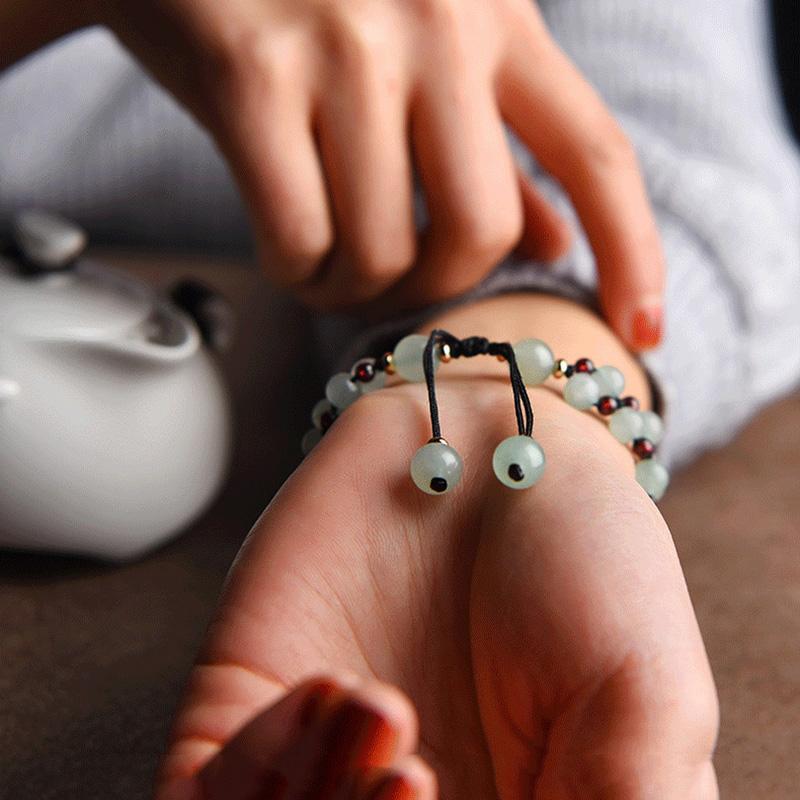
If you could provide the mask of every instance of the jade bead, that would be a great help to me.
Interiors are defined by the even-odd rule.
[[[331,404],[339,410],[344,410],[359,398],[360,394],[358,386],[352,381],[347,373],[341,372],[332,376],[327,383],[325,390],[326,397]]]
[[[625,379],[623,373],[616,367],[609,365],[599,367],[591,375],[599,385],[601,396],[605,396],[620,397],[624,389],[625,383]]]
[[[642,436],[650,441],[655,445],[659,443],[663,437],[664,429],[663,421],[659,415],[652,411],[639,412],[643,422],[643,429]]]
[[[301,441],[301,448],[303,455],[306,455],[318,444],[322,437],[321,431],[316,428],[312,428],[306,432]]]
[[[492,464],[497,479],[506,486],[513,489],[527,489],[540,479],[545,469],[545,454],[540,445],[530,437],[525,435],[516,435],[503,440],[497,447],[494,452]]]
[[[395,347],[393,353],[393,365],[397,373],[406,380],[412,382],[421,382],[425,381],[423,358],[424,353],[429,337],[418,334],[412,334],[401,339]],[[438,346],[434,352],[433,364],[434,370],[438,369],[439,363]]]
[[[609,429],[612,435],[619,441],[625,444],[635,439],[642,438],[644,425],[640,412],[627,407],[623,407],[611,415],[609,422]]]
[[[536,338],[528,338],[518,342],[513,346],[514,352],[519,370],[525,384],[531,386],[540,384],[546,380],[552,373],[555,361],[552,351],[546,343]]]
[[[669,484],[669,474],[667,470],[661,463],[654,459],[650,458],[637,463],[635,470],[636,480],[642,487],[655,501],[659,501],[663,496]]]
[[[455,487],[460,480],[463,468],[462,459],[456,450],[443,442],[431,442],[418,449],[411,462],[410,469],[412,480],[419,489],[428,494],[435,495],[447,493]]]
[[[600,397],[600,388],[598,384],[594,379],[593,375],[586,373],[577,373],[568,379],[564,389],[564,398],[567,403],[577,409],[582,410],[586,410],[590,408],[597,402]]]

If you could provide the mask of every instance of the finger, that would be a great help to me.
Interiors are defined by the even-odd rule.
[[[313,789],[313,796],[325,796],[347,785],[351,777],[367,770],[389,766],[416,746],[417,730],[415,713],[409,701],[393,687],[375,682],[360,684],[345,689],[342,680],[326,678],[307,681],[284,698],[253,718],[210,756],[205,751],[203,765],[192,764],[198,754],[197,743],[203,741],[201,737],[180,738],[166,763],[159,800],[193,800],[199,791],[202,798],[236,800],[258,796],[271,797],[270,791],[284,790],[299,793]]]
[[[333,244],[334,232],[323,172],[317,152],[311,125],[311,112],[307,95],[302,86],[290,81],[291,60],[281,64],[279,56],[262,55],[262,62],[241,64],[225,85],[215,126],[218,143],[228,159],[240,187],[251,216],[260,258],[268,277],[281,286],[293,286],[311,279]]]
[[[392,769],[374,771],[369,777],[365,787],[358,793],[358,800],[435,800],[437,793],[437,782],[433,770],[419,756],[411,755],[397,761]]]
[[[453,70],[439,76],[437,81],[420,91],[412,116],[412,138],[416,160],[424,188],[430,221],[416,266],[398,288],[397,297],[404,303],[432,302],[460,294],[478,283],[516,244],[522,228],[522,211],[516,170],[490,87],[476,78],[468,88]]]
[[[524,222],[522,235],[517,250],[521,256],[539,261],[548,262],[556,261],[567,253],[571,245],[572,237],[570,226],[538,189],[531,179],[520,171],[519,182]]]
[[[240,681],[227,681],[232,688],[226,693],[217,692],[213,702],[206,701],[210,714],[198,714],[192,697],[208,687],[208,677],[196,666],[193,676],[192,693],[175,726],[174,738],[160,771],[156,800],[181,800],[195,797],[200,790],[199,770],[219,757],[225,734],[234,730],[235,722],[225,720],[227,707],[233,702],[244,702],[253,693],[253,686],[243,686]],[[277,699],[248,726],[244,727],[237,743],[231,746],[228,757],[235,759],[246,751],[257,732],[260,740],[259,745],[266,759],[274,757],[287,742],[294,729],[302,724],[302,719],[310,713],[313,703],[321,703],[321,698],[339,691],[339,683],[331,680],[314,678],[306,681],[292,691]],[[222,717],[222,727],[214,729],[207,724],[213,716]],[[252,715],[252,711],[243,709],[243,717]]]
[[[301,293],[305,300],[315,305],[340,306],[368,300],[385,290],[410,268],[415,259],[416,237],[413,215],[413,182],[405,115],[404,94],[400,77],[389,73],[392,63],[379,65],[367,56],[354,75],[339,74],[337,86],[322,99],[318,115],[320,150],[332,199],[337,235],[336,250],[320,278]]]
[[[657,345],[661,336],[660,310],[664,284],[664,263],[657,230],[633,148],[592,88],[546,34],[540,21],[532,14],[513,38],[508,57],[500,71],[498,95],[503,115],[536,156],[541,165],[559,180],[570,196],[592,246],[597,262],[600,302],[612,326],[629,346],[638,350]]]
[[[356,778],[366,771],[391,765],[416,742],[416,720],[410,704],[396,689],[374,682],[343,691],[324,683],[312,692],[292,721],[289,740],[277,752],[269,748],[272,724],[269,713],[259,716],[232,739],[214,760],[203,769],[200,778],[206,797],[237,800],[256,796],[258,790],[281,789],[291,797],[331,797],[348,789]],[[236,786],[239,794],[233,794],[231,786]]]

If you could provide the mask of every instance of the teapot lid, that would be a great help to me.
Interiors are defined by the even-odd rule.
[[[33,338],[91,340],[100,340],[124,335],[138,328],[154,311],[155,295],[146,285],[126,276],[83,260],[75,261],[85,239],[83,232],[63,220],[36,212],[16,218],[15,225],[16,242],[9,252],[0,256],[0,330]]]

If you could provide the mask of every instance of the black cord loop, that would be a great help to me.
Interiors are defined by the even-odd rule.
[[[432,439],[442,439],[435,385],[434,350],[438,346],[448,345],[451,358],[472,357],[480,355],[502,356],[509,365],[509,371],[514,400],[515,413],[519,435],[532,436],[534,416],[526,386],[520,372],[512,344],[505,342],[501,343],[493,342],[484,337],[475,336],[461,339],[442,329],[435,329],[430,333],[423,355],[423,365],[428,395],[431,421]]]

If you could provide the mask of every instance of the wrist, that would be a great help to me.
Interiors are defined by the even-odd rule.
[[[433,328],[443,328],[462,336],[479,335],[498,341],[516,342],[526,338],[537,337],[548,344],[557,358],[564,358],[571,363],[582,357],[589,357],[596,365],[611,364],[622,370],[626,380],[626,394],[632,394],[640,400],[642,410],[652,407],[652,394],[649,381],[642,366],[605,322],[591,310],[575,302],[552,295],[536,293],[517,293],[497,296],[447,310],[422,325],[418,332],[426,334]],[[454,377],[468,375],[507,376],[506,366],[490,359],[460,359],[448,365],[447,375]],[[550,379],[546,385],[557,389],[557,381]]]

